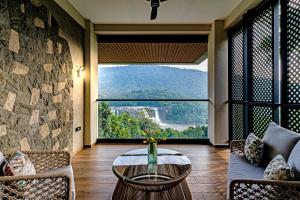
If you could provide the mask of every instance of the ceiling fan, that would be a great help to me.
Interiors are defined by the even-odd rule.
[[[150,19],[153,20],[157,18],[157,12],[159,5],[160,7],[160,2],[163,2],[168,0],[151,0],[151,8],[152,6],[151,17]],[[146,1],[150,1],[150,0],[148,0]]]

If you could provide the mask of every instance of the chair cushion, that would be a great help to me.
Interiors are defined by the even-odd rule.
[[[1,151],[0,154],[0,176],[4,176],[4,168],[3,170],[4,166],[8,163],[7,162],[3,154],[2,153]]]
[[[273,122],[271,122],[268,128],[264,137],[263,136],[264,150],[264,160],[265,164],[269,163],[274,157],[280,154],[282,155],[285,160],[288,160],[290,154],[293,148],[300,138],[300,135],[294,132],[284,128],[280,126]]]
[[[46,171],[40,174],[45,175],[58,175],[63,174],[69,177],[71,182],[71,188],[72,196],[72,200],[75,200],[76,195],[75,184],[73,172],[73,169],[71,165],[68,165],[68,166],[60,168],[59,168],[52,170]]]
[[[7,176],[21,176],[32,175],[36,175],[36,171],[32,163],[28,157],[26,155],[19,151],[17,151],[11,158],[4,168],[4,175]]]
[[[294,180],[294,175],[290,167],[286,162],[282,155],[277,155],[277,156],[273,158],[265,170],[264,174],[264,178],[268,180],[284,180],[282,181]]]
[[[256,166],[258,166],[261,162],[263,155],[263,144],[262,140],[261,140],[252,133],[250,133],[247,138],[245,143],[244,152],[245,156],[248,160],[251,163]]]
[[[298,142],[295,146],[291,152],[291,153],[288,160],[288,164],[290,165],[291,169],[293,172],[295,176],[296,180],[300,180],[300,157],[299,159],[300,153],[300,141],[298,141]]]
[[[258,167],[251,164],[245,157],[245,156],[234,153],[231,153],[230,155],[228,171],[228,183],[230,184],[231,181],[235,179],[264,179],[263,175],[264,173],[264,168],[262,167]]]

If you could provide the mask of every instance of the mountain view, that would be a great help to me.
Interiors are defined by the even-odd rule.
[[[150,128],[157,129],[167,138],[207,138],[208,105],[207,102],[195,101],[183,101],[186,100],[208,99],[207,72],[194,69],[182,68],[178,68],[169,66],[151,65],[127,65],[129,66],[98,67],[99,85],[99,99],[121,99],[124,101],[108,101],[99,103],[99,138],[143,138],[142,130]],[[158,101],[138,101],[147,99],[158,99]],[[137,99],[134,101],[126,101],[126,99]],[[163,101],[164,99],[169,101]]]
[[[183,69],[161,66],[155,65],[139,66],[133,65],[135,66],[127,66],[104,68],[106,67],[99,67],[98,71],[99,75],[99,98],[118,99],[128,98],[133,99],[181,99],[207,99],[207,72],[189,69]]]

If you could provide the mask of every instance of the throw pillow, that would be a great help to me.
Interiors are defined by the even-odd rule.
[[[273,122],[271,122],[268,128],[264,137],[263,136],[264,150],[264,160],[265,164],[269,163],[274,157],[280,154],[284,157],[285,160],[287,160],[293,148],[300,139],[300,135],[294,132],[284,128],[280,126]]]
[[[0,176],[4,176],[3,169],[3,168],[7,162],[3,154],[2,153],[1,151],[0,154]]]
[[[14,176],[31,175],[36,175],[36,171],[32,163],[28,157],[24,154],[21,152],[17,151],[15,154],[6,165],[4,168],[5,168],[4,173],[7,176]]]
[[[288,161],[289,166],[290,164],[291,170],[292,170],[294,174],[296,179],[299,180],[300,180],[300,161],[299,157],[300,153],[300,140],[295,146],[292,151],[290,155]]]
[[[247,138],[245,143],[244,152],[245,156],[248,160],[251,163],[256,166],[258,166],[261,162],[263,155],[263,144],[262,140],[261,140],[252,133],[250,133]]]
[[[285,181],[290,180],[294,180],[295,177],[294,176],[293,172],[292,172],[290,167],[286,162],[282,155],[277,155],[277,156],[273,158],[267,167],[264,172],[264,178],[268,180],[283,180]]]

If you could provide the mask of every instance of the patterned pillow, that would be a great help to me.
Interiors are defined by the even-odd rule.
[[[6,165],[4,170],[4,174],[7,176],[14,176],[31,175],[36,175],[36,171],[32,163],[26,155],[21,152],[17,151],[15,154]]]
[[[0,153],[0,176],[4,176],[3,169],[3,168],[6,164],[7,162],[3,154],[2,153],[1,151]]]
[[[244,153],[246,158],[247,158],[249,162],[256,166],[257,166],[261,163],[263,155],[263,144],[262,140],[261,140],[252,133],[250,133],[247,138],[246,141],[244,149]]]
[[[278,154],[275,158],[273,158],[267,167],[264,172],[264,178],[268,180],[293,180],[295,179],[294,174],[291,169],[289,165],[286,162],[282,155]]]

